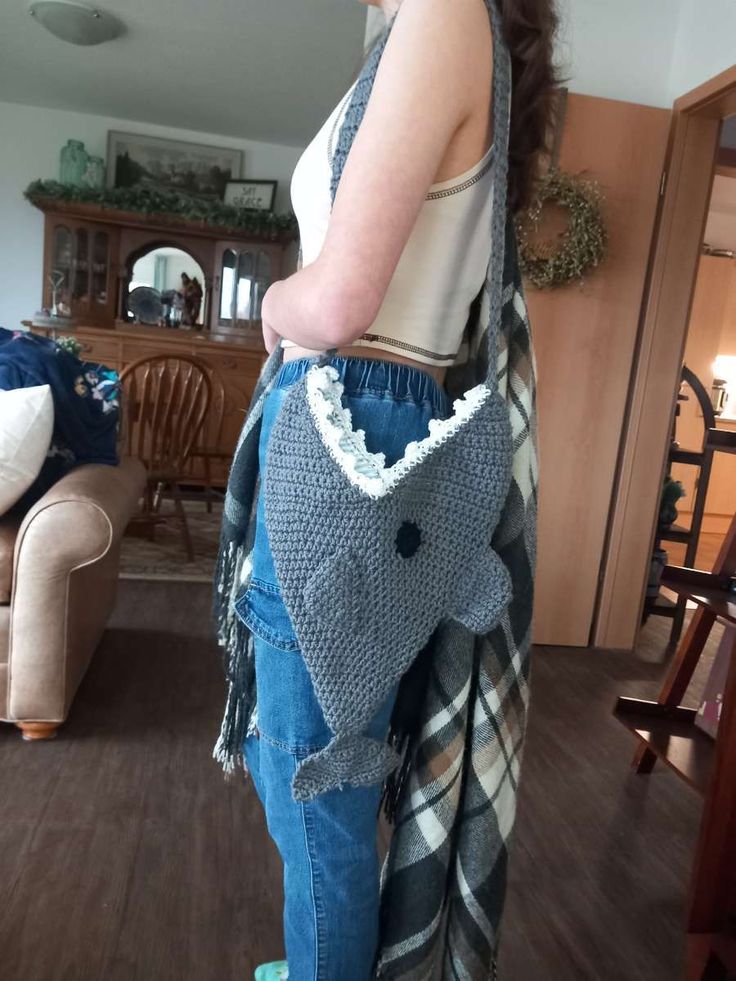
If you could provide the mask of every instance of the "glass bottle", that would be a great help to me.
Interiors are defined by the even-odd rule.
[[[70,139],[60,152],[60,182],[64,184],[83,186],[87,169],[88,157],[82,141]]]
[[[86,186],[92,189],[99,190],[103,189],[105,184],[105,163],[102,157],[92,155],[88,157],[84,178],[84,182]]]

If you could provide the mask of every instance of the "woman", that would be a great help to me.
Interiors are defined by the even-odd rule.
[[[268,441],[287,394],[324,352],[341,380],[354,428],[364,430],[367,452],[384,454],[387,468],[401,458],[408,444],[426,437],[431,419],[448,419],[453,407],[442,382],[458,354],[471,307],[483,287],[491,248],[489,228],[494,187],[493,37],[485,0],[383,0],[377,2],[390,26],[365,111],[340,177],[339,189],[330,208],[330,166],[353,86],[337,105],[298,162],[290,188],[301,235],[303,268],[268,289],[262,307],[264,341],[270,353],[282,347],[283,363],[263,402],[258,452],[260,474],[265,473]],[[287,960],[261,966],[254,975],[261,981],[288,977],[293,981],[364,981],[373,975],[378,935],[379,870],[376,849],[376,819],[382,784],[366,776],[364,762],[355,758],[353,776],[309,799],[295,799],[292,783],[306,756],[319,755],[331,738],[283,598],[266,529],[264,495],[259,495],[247,595],[236,609],[254,639],[257,707],[242,748],[284,864],[284,929]],[[507,202],[515,211],[529,200],[536,154],[544,145],[554,81],[550,49],[556,22],[550,0],[502,0],[503,24],[514,72]],[[399,686],[395,684],[365,732],[379,742],[386,737]],[[411,529],[397,547],[409,555],[416,546]]]

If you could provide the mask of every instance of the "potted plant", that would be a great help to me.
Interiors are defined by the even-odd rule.
[[[675,480],[667,474],[664,479],[660,500],[657,541],[661,535],[668,530],[677,518],[677,503],[686,493],[680,481]],[[662,572],[669,558],[666,551],[656,543],[652,555],[646,593],[647,598],[654,599],[658,596]]]
[[[676,519],[678,513],[676,505],[679,499],[685,496],[686,493],[680,481],[673,479],[668,475],[665,476],[660,500],[660,506],[658,523],[658,527],[661,532],[668,530]]]

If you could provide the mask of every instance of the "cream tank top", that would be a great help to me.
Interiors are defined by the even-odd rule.
[[[368,331],[351,345],[388,350],[423,363],[439,366],[452,364],[458,353],[471,304],[485,282],[491,247],[490,227],[493,192],[495,139],[482,158],[466,172],[430,186],[378,313]],[[290,185],[292,207],[298,221],[302,266],[308,265],[318,257],[326,235],[331,209],[330,184],[332,154],[355,82],[296,162]],[[284,340],[283,346],[295,346],[292,342]]]

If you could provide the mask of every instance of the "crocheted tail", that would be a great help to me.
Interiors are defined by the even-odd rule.
[[[387,743],[357,734],[336,735],[325,748],[301,761],[292,780],[292,792],[294,800],[301,802],[311,801],[319,794],[332,789],[341,788],[344,783],[355,785],[368,785],[381,782],[399,765],[400,758],[395,749]]]

